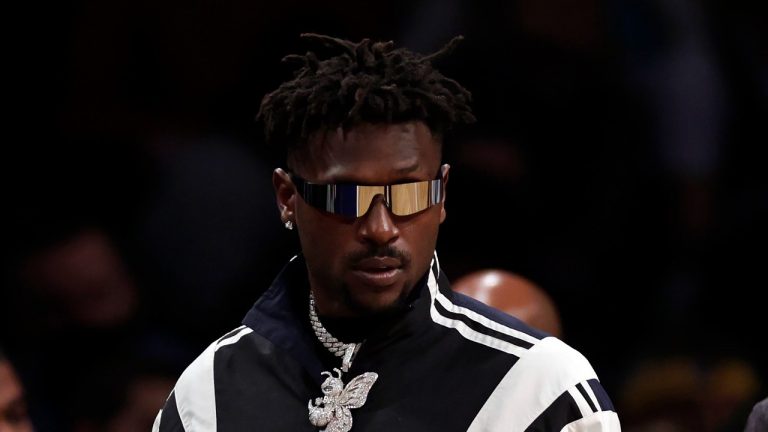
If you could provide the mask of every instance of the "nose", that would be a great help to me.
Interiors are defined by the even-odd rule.
[[[387,245],[396,240],[399,236],[399,230],[392,218],[392,214],[386,205],[383,195],[377,195],[374,199],[365,215],[361,217],[358,233],[361,241],[379,246]]]

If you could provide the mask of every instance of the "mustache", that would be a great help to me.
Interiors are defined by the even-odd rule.
[[[395,258],[401,261],[404,267],[410,262],[411,258],[409,254],[391,245],[378,246],[372,245],[370,247],[364,250],[353,252],[346,256],[346,260],[349,265],[353,266],[366,259],[380,257],[384,257]]]

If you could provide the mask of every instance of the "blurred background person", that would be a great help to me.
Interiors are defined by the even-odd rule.
[[[24,257],[14,278],[14,301],[19,307],[5,312],[4,318],[9,330],[5,335],[15,352],[19,351],[18,366],[29,379],[26,383],[32,396],[29,401],[34,407],[33,413],[41,417],[38,426],[41,430],[73,430],[76,424],[100,411],[125,379],[135,357],[140,329],[138,323],[141,292],[114,239],[104,228],[90,225],[68,229],[44,243],[38,244]]]
[[[742,432],[747,417],[758,395],[762,394],[761,383],[755,367],[742,359],[724,356],[715,358],[706,358],[694,355],[671,355],[649,358],[638,362],[626,379],[618,395],[617,406],[629,426],[624,429],[628,432]]]
[[[24,389],[13,367],[8,359],[0,347],[0,432],[33,432],[33,427],[31,421],[28,415]]]
[[[13,281],[11,298],[18,308],[6,310],[2,317],[8,326],[4,335],[20,353],[19,362],[28,378],[26,384],[32,395],[30,399],[39,429],[83,432],[111,430],[149,430],[140,426],[146,419],[150,429],[157,405],[163,403],[175,377],[184,365],[177,360],[188,358],[183,337],[168,330],[158,331],[152,302],[145,299],[152,293],[139,285],[137,275],[114,236],[105,228],[91,224],[68,227],[48,240],[32,247],[19,265]],[[187,304],[180,298],[179,306]]]
[[[452,290],[462,293],[515,317],[529,325],[558,338],[562,338],[562,330],[559,314],[555,305],[550,296],[541,288],[523,277],[501,269],[487,269],[473,272],[459,278],[452,282]]]

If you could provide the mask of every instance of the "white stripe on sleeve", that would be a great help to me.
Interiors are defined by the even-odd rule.
[[[150,431],[155,432],[159,432],[159,429],[163,410],[161,408],[158,413],[153,423],[152,430]]]
[[[216,418],[216,410],[214,380],[214,356],[217,343],[214,342],[184,371],[178,381],[174,390],[178,412],[185,430],[189,432],[215,432],[217,427]]]
[[[242,326],[237,329],[237,333],[231,336],[216,344],[215,351],[217,351],[222,347],[236,343],[244,336],[254,331],[250,327]]]
[[[461,321],[448,318],[440,314],[435,307],[435,303],[438,297],[445,297],[440,294],[434,275],[431,271],[428,280],[428,285],[432,299],[432,303],[430,307],[430,314],[433,321],[438,324],[446,327],[456,329],[463,337],[486,346],[520,357],[528,350],[505,341],[476,331],[471,328]],[[446,298],[444,302],[439,302],[451,312],[461,313],[457,306],[450,304]],[[486,321],[490,321],[485,318],[483,317]]]

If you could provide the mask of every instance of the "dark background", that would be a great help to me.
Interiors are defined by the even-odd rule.
[[[5,58],[8,127],[3,162],[5,254],[0,302],[1,342],[26,382],[32,416],[39,430],[114,430],[141,376],[172,380],[210,341],[234,327],[297,247],[295,238],[281,227],[271,190],[271,169],[281,164],[279,149],[266,148],[255,116],[262,96],[291,75],[279,59],[308,49],[297,35],[313,31],[356,40],[366,37],[389,40],[423,53],[433,52],[459,33],[467,39],[438,67],[472,91],[478,123],[449,137],[444,157],[452,166],[445,224],[438,245],[442,266],[452,278],[489,266],[514,271],[541,285],[553,298],[561,311],[566,341],[589,357],[630,430],[638,430],[661,410],[650,402],[672,399],[685,430],[740,430],[747,407],[764,396],[768,361],[764,302],[768,195],[766,115],[768,111],[768,10],[765,3],[686,0],[632,1],[628,0],[398,1],[385,3],[285,1],[71,1],[24,7],[7,13],[12,25]],[[636,386],[647,382],[674,382],[674,391]]]

